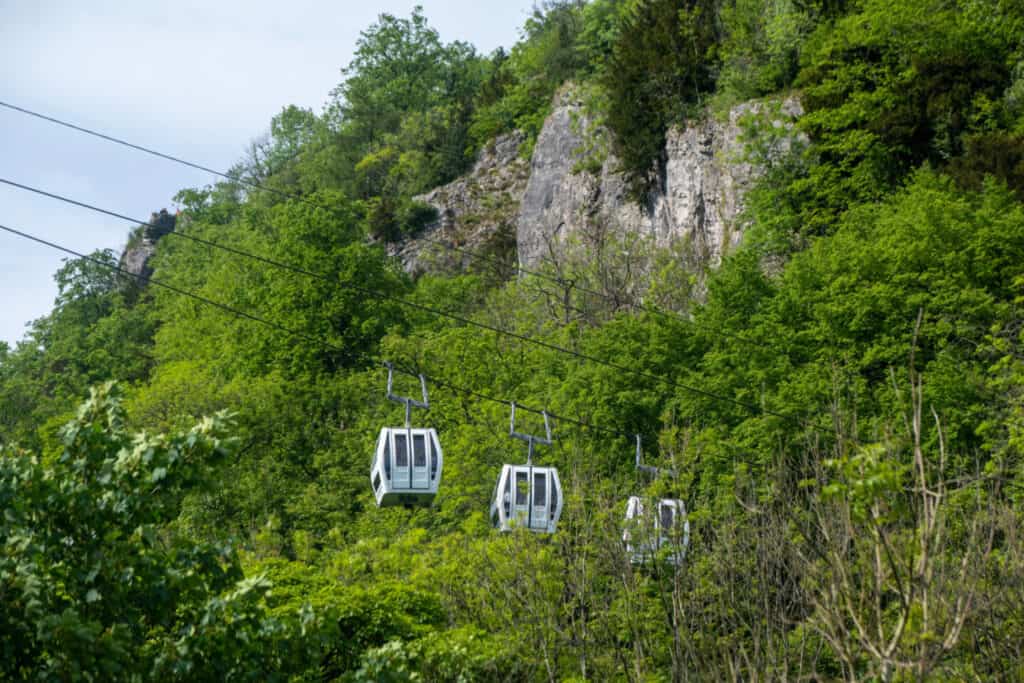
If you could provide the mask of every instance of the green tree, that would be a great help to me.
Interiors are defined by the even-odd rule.
[[[390,145],[397,145],[401,153],[419,154],[425,158],[414,173],[407,173],[400,190],[406,194],[414,194],[447,181],[463,171],[472,160],[467,145],[467,134],[473,99],[483,74],[483,64],[472,47],[462,42],[444,44],[436,30],[429,26],[421,8],[416,7],[408,19],[382,14],[376,24],[361,33],[352,62],[342,71],[346,79],[332,92],[327,117],[340,135],[338,143],[351,148],[346,154],[352,165]],[[362,189],[363,196],[377,196],[390,190],[379,184]]]
[[[59,291],[51,313],[33,322],[24,340],[0,362],[0,404],[6,406],[0,413],[3,436],[28,446],[41,447],[39,428],[57,415],[67,415],[75,396],[81,395],[91,384],[115,379],[136,383],[147,377],[153,363],[149,354],[155,323],[144,305],[139,305],[140,290],[137,281],[117,273],[118,261],[111,250],[99,250],[82,259],[67,259],[54,276]],[[49,431],[58,425],[48,424]]]
[[[718,53],[721,67],[716,98],[719,107],[777,92],[790,86],[798,74],[804,40],[814,26],[812,17],[800,10],[799,3],[788,0],[737,0],[723,3],[720,9],[722,38]]]
[[[718,41],[715,6],[712,0],[640,0],[631,7],[620,27],[609,66],[604,73],[603,83],[608,95],[607,125],[614,135],[615,150],[625,172],[629,175],[634,195],[642,195],[656,187],[667,131],[671,126],[682,122],[694,106],[699,109],[714,89],[715,64],[712,50]]]
[[[968,135],[999,124],[1001,95],[1010,84],[1009,60],[1018,47],[1021,13],[1011,5],[994,5],[990,12],[980,13],[967,4],[946,4],[923,0],[898,4],[868,1],[837,22],[834,30],[820,30],[797,82],[804,90],[802,100],[807,111],[800,124],[815,144],[809,151],[813,160],[805,178],[796,182],[794,188],[803,198],[803,230],[816,235],[828,229],[836,215],[857,202],[877,200],[893,189],[908,173],[926,161],[940,167],[964,153]]]
[[[166,524],[175,518],[184,492],[201,483],[210,464],[234,447],[225,434],[226,416],[205,420],[191,430],[167,436],[127,433],[117,388],[110,384],[95,390],[63,432],[65,451],[53,465],[41,465],[37,457],[7,448],[0,455],[0,502],[6,512],[0,526],[0,669],[6,678],[21,680],[31,677],[64,680],[134,680],[152,677],[170,680],[228,680],[252,677],[286,679],[288,671],[303,671],[308,653],[299,634],[299,615],[285,621],[268,618],[261,603],[268,586],[262,579],[243,579],[236,556],[229,549],[197,543],[168,531]],[[312,615],[304,615],[302,629],[313,625]]]

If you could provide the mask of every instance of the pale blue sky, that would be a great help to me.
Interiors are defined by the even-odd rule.
[[[0,0],[0,99],[224,171],[242,156],[246,144],[266,130],[271,117],[289,103],[320,110],[351,56],[358,34],[384,12],[407,16],[418,3],[445,40],[466,40],[483,52],[513,44],[534,0],[378,0],[358,2],[236,0],[160,2],[141,0]],[[0,108],[0,177],[45,189],[142,219],[158,208],[172,208],[171,198],[182,187],[201,186],[214,180],[207,175]],[[23,336],[26,323],[49,312],[56,292],[52,276],[63,258],[55,251],[0,232],[0,341],[14,342]],[[98,248],[122,248],[131,225],[0,185],[0,224],[31,232],[86,253]]]

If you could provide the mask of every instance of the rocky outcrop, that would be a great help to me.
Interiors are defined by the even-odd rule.
[[[528,178],[529,162],[520,157],[520,147],[525,138],[521,133],[516,132],[498,138],[480,154],[472,170],[468,174],[413,200],[433,206],[439,217],[418,235],[402,243],[391,246],[392,254],[400,258],[406,270],[413,274],[434,270],[464,270],[471,267],[481,267],[482,263],[506,263],[514,267],[516,222]],[[485,258],[474,264],[472,254],[484,254]]]
[[[659,187],[643,206],[629,199],[625,179],[616,170],[618,161],[610,155],[591,170],[581,170],[581,166],[594,166],[584,150],[605,132],[594,128],[571,90],[562,92],[535,145],[528,182],[518,214],[516,228],[519,263],[528,269],[559,250],[569,236],[595,240],[608,233],[643,235],[662,247],[683,239],[703,265],[714,265],[743,235],[739,222],[745,192],[763,172],[763,167],[746,162],[740,122],[747,116],[761,116],[776,130],[766,154],[779,157],[791,148],[796,134],[791,132],[793,120],[803,112],[795,97],[773,103],[743,103],[730,111],[726,120],[709,119],[669,131]]]
[[[501,137],[481,154],[471,173],[415,199],[435,207],[439,217],[417,237],[392,246],[392,253],[401,259],[407,271],[414,274],[431,270],[458,271],[495,261],[507,262],[513,273],[516,259],[522,268],[535,269],[545,259],[559,255],[570,241],[580,243],[584,250],[610,236],[644,238],[658,247],[682,247],[689,263],[699,268],[716,265],[724,254],[739,243],[743,234],[742,215],[745,194],[765,170],[765,165],[789,152],[799,138],[793,123],[803,113],[798,98],[742,103],[720,118],[712,117],[669,131],[660,170],[658,187],[642,205],[630,198],[626,178],[619,172],[617,159],[608,152],[607,132],[594,125],[571,85],[560,92],[536,142],[530,161],[521,158],[519,152],[524,137],[517,133]],[[757,136],[758,163],[753,163],[744,130],[746,121],[754,121],[763,133]]]
[[[120,267],[133,275],[148,279],[152,274],[150,261],[156,249],[157,242],[166,235],[174,231],[177,220],[176,215],[168,213],[166,209],[162,208],[160,212],[151,214],[148,224],[142,225],[134,230],[120,260]]]

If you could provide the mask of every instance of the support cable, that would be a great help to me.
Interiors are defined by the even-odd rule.
[[[264,191],[282,198],[298,201],[313,207],[337,213],[335,208],[309,199],[302,195],[272,187],[228,173],[110,135],[0,100],[0,106],[59,126],[168,161],[210,174],[244,186],[250,189]],[[568,285],[583,293],[599,297],[618,306],[620,300],[603,292],[578,285],[562,277],[524,268],[517,264],[514,268],[518,273],[544,279],[562,286]],[[506,264],[499,259],[484,253],[475,252],[427,235],[421,235],[418,239],[477,260],[488,261],[500,268],[508,268]],[[632,306],[651,314],[690,323],[689,317],[678,313],[649,306],[641,302]],[[762,346],[759,342],[719,330],[720,335],[751,345]]]
[[[344,349],[323,339],[274,322],[180,287],[133,272],[29,233],[0,224],[0,230],[15,236],[53,249],[112,271],[145,284],[151,284],[252,322],[263,325],[310,343],[315,346],[341,354],[353,360],[364,360],[369,365],[377,365],[387,368],[387,362],[362,352]],[[395,366],[396,371],[414,378],[422,376],[432,384],[477,399],[510,407],[513,401],[496,397],[463,387],[448,381],[409,369]],[[633,438],[632,433],[599,426],[579,419],[553,413],[540,408],[530,407],[515,401],[517,409],[548,417],[592,431],[625,438]]]
[[[672,379],[579,352],[539,339],[471,319],[459,314],[439,309],[352,283],[341,284],[324,274],[182,232],[172,231],[167,235],[178,237],[240,257],[247,258],[287,271],[327,282],[333,285],[347,288],[378,299],[406,306],[413,309],[501,335],[611,369],[655,382],[718,402],[740,407],[754,415],[766,415],[781,419],[798,426],[820,431],[818,427],[792,416],[676,381]],[[157,228],[152,223],[4,178],[0,178],[0,183],[132,223]]]

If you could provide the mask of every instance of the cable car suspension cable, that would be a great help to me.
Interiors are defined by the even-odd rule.
[[[435,308],[397,296],[374,290],[352,283],[339,283],[329,276],[297,266],[182,232],[173,231],[168,234],[245,258],[249,258],[267,265],[357,291],[368,296],[402,305],[436,316],[443,317],[556,352],[572,356],[584,361],[594,363],[710,399],[740,407],[755,415],[765,415],[779,418],[801,427],[820,432],[820,428],[796,417],[711,392],[661,376],[576,351],[539,339],[471,319],[459,314]],[[155,227],[152,223],[4,178],[0,178],[0,183],[132,223]]]
[[[363,360],[372,365],[388,366],[388,362],[362,352],[344,349],[323,339],[266,319],[180,287],[133,272],[29,233],[1,224],[0,230],[53,249],[144,283],[152,284],[181,296],[187,297],[230,314],[268,327],[311,343],[321,348],[344,355],[353,360]],[[514,403],[510,400],[502,399],[471,389],[466,388],[439,378],[395,366],[395,371],[414,377],[421,377],[440,387],[484,401],[509,406]],[[539,415],[545,415],[560,421],[593,431],[621,437],[632,438],[632,434],[600,426],[578,419],[549,412],[543,409],[534,408],[515,402],[518,409]]]
[[[264,191],[283,198],[301,202],[315,208],[326,210],[339,215],[336,208],[323,203],[312,201],[303,195],[272,187],[225,172],[110,135],[0,100],[0,106],[59,126],[168,161],[205,172],[252,189]],[[569,285],[584,293],[596,296],[618,305],[618,299],[606,293],[581,286],[562,277],[524,268],[517,264],[514,269],[519,273],[547,280],[563,286]],[[504,262],[487,254],[459,247],[427,235],[421,235],[419,239],[477,260],[489,261],[501,268],[509,267]],[[633,306],[648,313],[689,323],[690,319],[685,315],[649,306],[641,302]],[[719,334],[746,344],[761,346],[760,342],[719,330]]]

